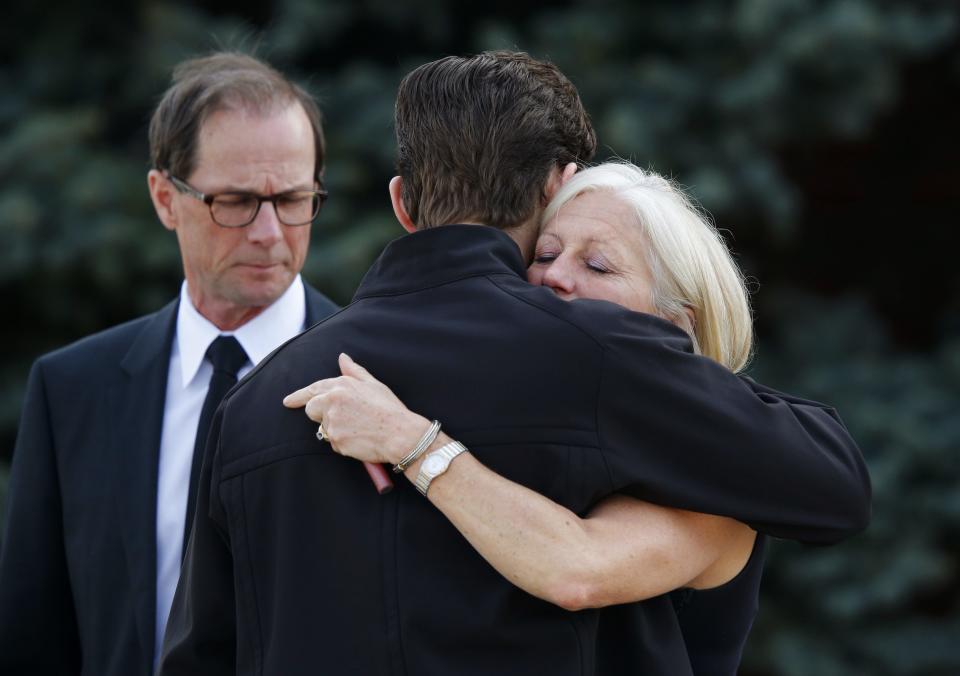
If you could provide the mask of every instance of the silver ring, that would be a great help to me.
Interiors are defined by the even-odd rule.
[[[317,436],[318,441],[323,442],[327,440],[328,438],[326,433],[321,422],[316,433],[316,438]]]

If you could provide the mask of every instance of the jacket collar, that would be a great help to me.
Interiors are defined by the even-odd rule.
[[[179,299],[173,301],[154,314],[150,320],[141,331],[121,361],[121,367],[128,375],[134,375],[146,368],[158,357],[165,356],[168,360],[174,332]]]
[[[507,273],[525,278],[526,269],[518,246],[506,233],[494,227],[479,225],[446,225],[405,235],[390,243],[364,277],[353,299],[408,292],[431,287],[469,277]]]

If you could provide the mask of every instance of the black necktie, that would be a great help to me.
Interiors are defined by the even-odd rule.
[[[182,555],[186,553],[186,547],[192,527],[201,466],[212,419],[217,408],[224,396],[237,381],[237,373],[247,360],[247,355],[238,341],[232,336],[221,335],[212,342],[206,353],[206,359],[212,363],[213,370],[199,420],[192,462],[189,486]]]

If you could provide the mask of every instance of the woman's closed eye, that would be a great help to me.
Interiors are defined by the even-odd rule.
[[[595,273],[602,274],[607,274],[612,272],[611,268],[602,259],[596,258],[586,258],[584,263],[588,269]]]
[[[537,264],[549,264],[558,258],[559,252],[552,250],[544,250],[546,251],[537,252],[532,263]]]

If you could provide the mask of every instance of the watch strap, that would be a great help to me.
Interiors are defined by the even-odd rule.
[[[426,456],[421,466],[415,482],[416,487],[422,495],[426,496],[429,487],[434,478],[442,474],[448,469],[451,462],[455,458],[460,454],[467,450],[465,446],[457,441],[452,441]],[[430,471],[426,469],[431,463],[431,458],[439,458],[445,460],[445,464],[437,471]]]

